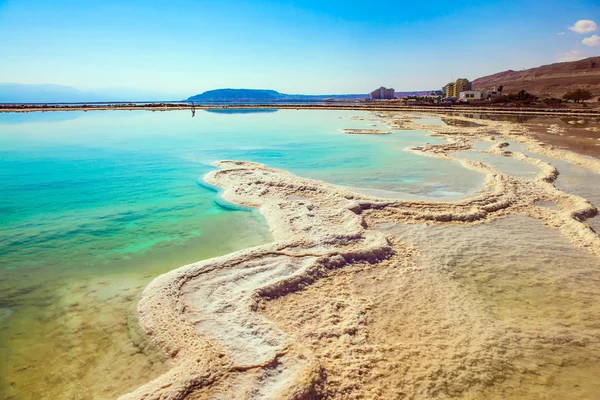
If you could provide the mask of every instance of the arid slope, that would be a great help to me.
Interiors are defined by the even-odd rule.
[[[478,89],[503,85],[505,93],[516,93],[522,89],[542,97],[561,97],[567,92],[579,88],[589,89],[595,97],[600,96],[600,57],[592,57],[580,61],[557,63],[520,71],[509,70],[473,80],[473,88]]]

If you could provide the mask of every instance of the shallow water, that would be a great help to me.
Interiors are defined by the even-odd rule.
[[[430,125],[439,126],[443,126],[447,124],[447,122],[445,122],[441,119],[439,117],[425,116],[418,116],[412,121],[419,124]]]
[[[156,112],[136,111],[0,114],[0,217],[0,399],[82,399],[115,398],[169,369],[168,362],[137,333],[135,303],[145,285],[157,275],[182,265],[270,241],[270,235],[259,213],[221,202],[212,188],[196,182],[219,159],[253,160],[303,176],[354,187],[382,196],[442,200],[465,198],[483,186],[484,175],[463,168],[457,163],[405,153],[405,147],[444,141],[416,131],[396,131],[391,135],[344,135],[341,128],[384,128],[365,113],[323,111],[266,111],[255,113],[221,112],[199,112],[191,119],[188,111]],[[506,353],[521,355],[486,393],[485,398],[553,398],[553,392],[561,397],[594,398],[600,391],[595,379],[600,370],[600,336],[596,321],[599,316],[597,286],[600,281],[598,259],[573,247],[559,232],[525,217],[511,217],[489,224],[466,227],[410,225],[393,231],[424,250],[421,264],[438,268],[457,282],[509,331],[523,331]],[[557,187],[600,204],[600,178],[584,169],[524,152],[533,157],[545,159],[560,170]],[[538,168],[511,158],[463,151],[456,155],[488,162],[514,177],[533,178]],[[520,144],[511,144],[508,150],[521,151]],[[598,216],[588,223],[600,229]],[[441,123],[433,117],[428,123]]]
[[[473,147],[473,149],[479,151],[486,151],[490,149],[490,147],[494,145],[494,143],[492,143],[480,140],[474,140],[472,141]]]
[[[555,167],[559,173],[557,180],[555,182],[556,187],[566,192],[583,197],[593,203],[596,207],[600,207],[600,180],[600,176],[587,168],[580,167],[569,162],[539,155],[533,152],[526,150],[523,144],[513,141],[509,141],[510,145],[506,150],[520,152],[532,158],[536,158],[549,163]]]
[[[593,218],[587,221],[586,221],[595,231],[597,233],[600,235],[600,215],[598,215]]]
[[[465,114],[459,113],[465,116],[477,119],[514,122],[523,124],[536,138],[546,143],[582,154],[594,157],[600,157],[600,119],[594,118],[576,116],[568,117],[555,117],[528,115],[508,115],[482,114],[478,113],[474,114]]]
[[[532,158],[536,158],[546,162],[552,165],[558,170],[559,174],[557,179],[554,184],[556,187],[565,192],[580,196],[588,200],[596,207],[600,207],[600,176],[589,169],[577,166],[565,161],[539,155],[527,150],[523,144],[515,141],[508,141],[509,145],[506,150],[522,153]],[[531,179],[535,175],[534,171],[537,167],[517,160],[513,160],[513,164],[514,168],[501,171],[518,177],[521,176]],[[591,227],[600,235],[600,214],[586,221],[586,223]],[[548,204],[543,202],[539,202],[539,206],[554,208],[558,205],[554,203]],[[489,162],[493,165],[499,167],[489,160],[482,159],[479,161]],[[522,167],[517,166],[521,163]]]
[[[453,156],[464,159],[483,162],[496,168],[501,172],[518,178],[533,179],[541,171],[538,167],[534,165],[526,163],[509,156],[501,156],[497,155],[472,151],[460,151],[462,152],[453,153]]]
[[[197,184],[197,179],[211,169],[210,162],[222,159],[250,160],[337,184],[403,192],[414,197],[440,199],[463,197],[483,187],[483,175],[462,168],[458,163],[422,157],[403,151],[407,147],[437,141],[421,132],[405,131],[383,136],[342,134],[341,128],[368,128],[375,123],[348,119],[355,112],[287,111],[252,113],[219,113],[199,112],[192,119],[189,112],[110,111],[18,114],[0,114],[0,180],[0,332],[0,397],[9,399],[112,398],[150,380],[168,368],[163,359],[135,335],[135,302],[144,286],[154,277],[175,267],[270,241],[270,235],[259,213],[222,206],[213,190]]]
[[[486,362],[492,362],[494,358],[477,360],[479,367],[487,375],[480,377],[482,381],[491,380],[487,387],[477,387],[477,378],[472,389],[463,393],[461,398],[531,398],[540,399],[563,398],[596,398],[600,392],[600,383],[597,378],[600,372],[600,293],[597,289],[600,282],[600,260],[585,250],[575,248],[559,231],[545,226],[540,222],[523,216],[512,216],[489,224],[471,226],[395,225],[391,224],[381,225],[379,229],[397,236],[405,243],[413,244],[421,249],[421,255],[415,264],[420,268],[437,271],[460,285],[466,302],[471,301],[470,309],[480,309],[493,321],[488,323],[490,327],[505,332],[506,337],[493,345],[494,350],[504,355],[506,365],[500,370],[486,371]]]
[[[560,173],[555,185],[561,190],[581,196],[593,203],[596,207],[600,207],[600,191],[597,189],[600,188],[600,175],[596,174],[588,169],[580,167],[564,162],[554,162],[555,166]]]

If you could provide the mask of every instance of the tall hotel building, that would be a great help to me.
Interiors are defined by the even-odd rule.
[[[390,99],[394,99],[395,97],[395,91],[393,88],[387,89],[384,87],[380,87],[380,88],[375,90],[370,93],[370,100]]]
[[[472,86],[471,82],[467,79],[463,78],[458,78],[455,82],[451,82],[447,84],[444,88],[445,96],[450,98],[451,97],[458,97],[461,92],[467,91],[471,90]]]

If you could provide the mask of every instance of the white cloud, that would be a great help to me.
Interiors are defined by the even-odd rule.
[[[564,33],[566,32],[558,32],[557,35],[561,35],[561,36],[566,34]]]
[[[578,20],[573,26],[569,27],[569,29],[575,32],[580,33],[586,33],[595,31],[598,28],[596,23],[594,21],[590,20]]]
[[[582,43],[587,46],[591,46],[593,47],[600,46],[600,36],[596,35],[591,35],[593,36],[583,39]]]
[[[580,51],[576,50],[572,50],[570,51],[565,53],[560,56],[556,61],[559,62],[567,62],[580,60],[582,58],[580,55]]]

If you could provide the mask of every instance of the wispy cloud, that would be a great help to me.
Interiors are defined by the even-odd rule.
[[[582,43],[587,46],[596,47],[596,46],[600,46],[600,36],[596,35],[591,35],[593,36],[583,39]]]
[[[569,29],[575,32],[583,34],[583,33],[587,33],[595,31],[598,27],[596,23],[594,21],[590,20],[578,20],[573,26],[569,27]]]
[[[566,32],[558,32],[557,35],[561,35],[561,36],[566,34],[564,33]]]
[[[560,56],[556,61],[559,62],[565,62],[576,61],[581,59],[580,51],[576,50],[572,50],[570,51],[565,53]]]

